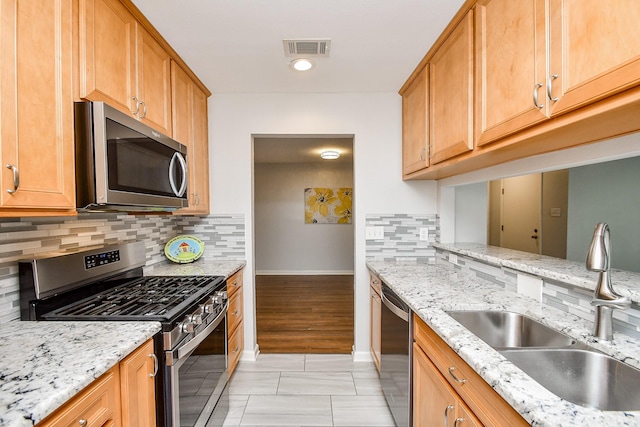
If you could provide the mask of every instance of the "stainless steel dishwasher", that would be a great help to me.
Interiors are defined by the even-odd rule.
[[[381,383],[386,400],[397,426],[402,427],[411,427],[412,401],[411,390],[411,376],[412,360],[411,341],[412,331],[411,310],[386,284],[382,283],[381,345],[380,377]]]

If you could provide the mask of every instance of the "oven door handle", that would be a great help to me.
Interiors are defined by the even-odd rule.
[[[205,329],[200,332],[191,340],[177,350],[178,360],[179,360],[187,356],[201,344],[219,324],[223,321],[228,310],[228,299],[225,305],[225,307],[221,313],[210,323],[206,327]]]

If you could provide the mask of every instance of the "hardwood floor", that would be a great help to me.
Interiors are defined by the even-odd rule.
[[[312,276],[256,276],[256,308],[257,340],[261,353],[351,353],[353,342],[354,318],[354,289],[353,275],[316,275]]]

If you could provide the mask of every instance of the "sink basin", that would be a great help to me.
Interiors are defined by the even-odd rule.
[[[594,351],[574,348],[575,349],[549,349],[503,350],[499,352],[539,383],[557,396],[575,404],[607,411],[623,411],[640,410],[640,371],[606,355]]]
[[[478,311],[450,311],[446,313],[452,317],[489,345],[497,349],[531,347],[567,347],[576,343],[573,339],[526,316],[517,313],[509,312],[480,310]]]

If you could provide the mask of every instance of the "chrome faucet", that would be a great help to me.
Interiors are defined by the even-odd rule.
[[[620,295],[615,292],[612,287],[610,275],[610,234],[608,225],[605,223],[598,223],[595,227],[594,234],[586,258],[586,268],[590,271],[600,272],[598,281],[591,304],[596,307],[596,311],[594,323],[594,335],[601,339],[610,341],[613,337],[613,322],[612,317],[614,309],[626,309],[631,306],[631,302],[629,298]]]

